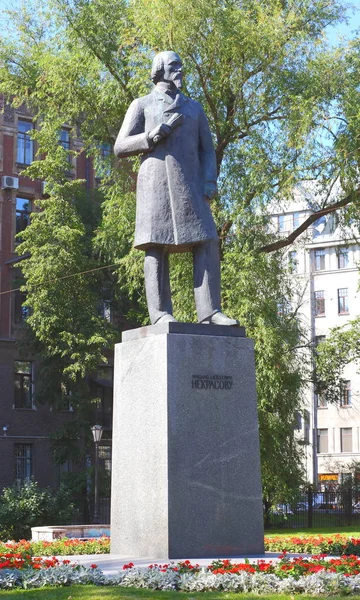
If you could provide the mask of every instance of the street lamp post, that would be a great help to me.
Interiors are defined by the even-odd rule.
[[[103,427],[100,425],[94,425],[91,429],[95,446],[95,466],[94,489],[94,505],[93,520],[93,524],[100,524],[99,513],[99,497],[98,474],[98,447],[101,440],[102,435],[103,431]]]

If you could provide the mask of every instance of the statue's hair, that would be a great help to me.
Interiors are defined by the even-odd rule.
[[[155,85],[163,73],[164,71],[164,60],[163,58],[164,52],[159,52],[161,53],[156,54],[153,60],[151,72],[151,76],[150,77]]]

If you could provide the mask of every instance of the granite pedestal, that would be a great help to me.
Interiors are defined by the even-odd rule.
[[[253,341],[245,337],[244,328],[174,323],[165,323],[124,332],[122,343],[115,348],[115,371],[111,535],[111,552],[133,558],[160,557],[166,559],[263,554],[263,521]]]

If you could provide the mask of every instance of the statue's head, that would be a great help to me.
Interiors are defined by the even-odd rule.
[[[172,51],[165,51],[158,53],[154,58],[151,73],[151,78],[154,84],[160,81],[164,81],[169,83],[173,83],[177,88],[182,88],[182,62],[178,54]]]

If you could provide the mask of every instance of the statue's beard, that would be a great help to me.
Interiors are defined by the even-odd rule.
[[[175,85],[177,89],[180,89],[182,86],[182,74],[178,73],[173,73],[171,76],[171,80],[174,85]]]

